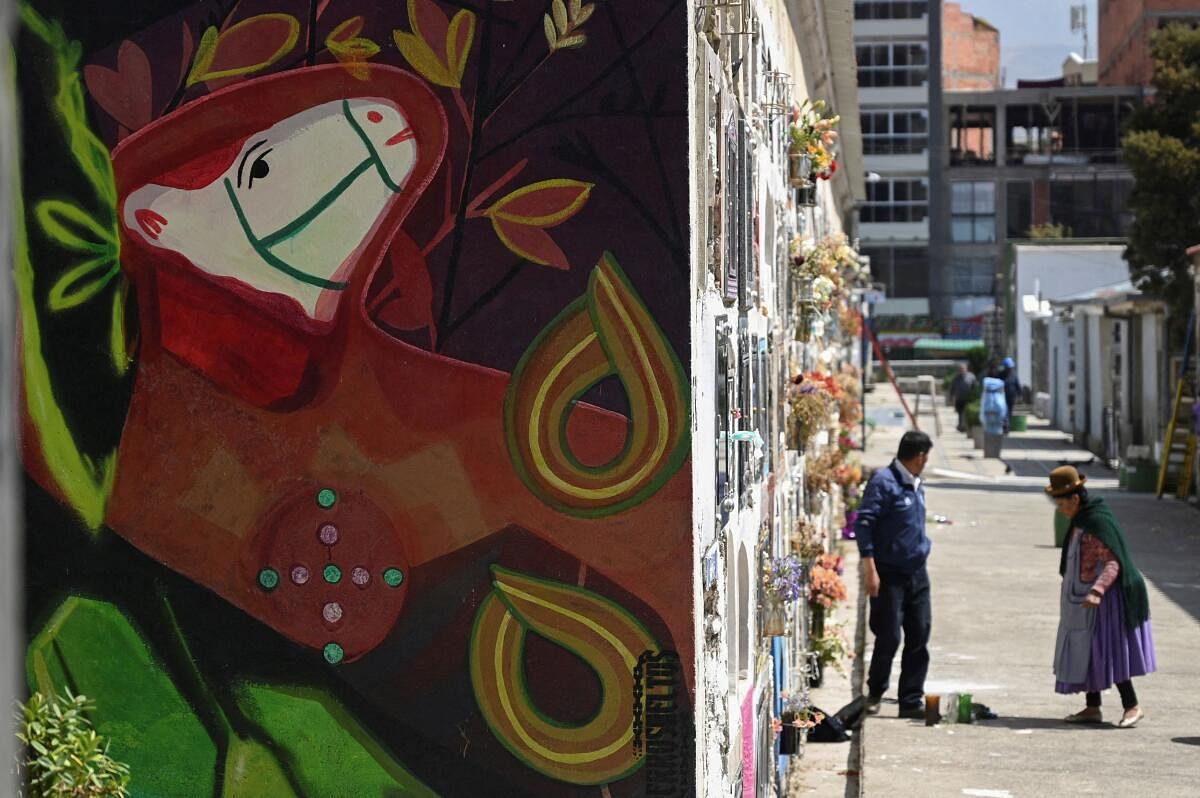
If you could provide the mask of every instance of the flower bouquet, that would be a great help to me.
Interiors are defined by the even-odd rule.
[[[825,549],[823,536],[815,526],[802,519],[797,521],[796,529],[791,540],[792,553],[803,561],[813,559],[825,553]]]
[[[826,425],[832,409],[833,398],[823,383],[807,379],[809,375],[802,375],[792,379],[785,393],[789,409],[787,420],[787,448],[803,452],[816,433]]]
[[[779,718],[772,718],[772,727],[780,742],[779,754],[784,755],[798,754],[808,731],[824,721],[825,716],[811,705],[788,698],[786,694],[781,696],[784,701],[784,710]]]
[[[853,658],[854,654],[851,648],[848,635],[845,629],[845,624],[832,624],[825,630],[825,634],[811,641],[812,650],[816,652],[822,665],[833,665],[841,675],[845,675],[844,660]]]
[[[836,604],[847,599],[848,592],[841,575],[844,566],[841,556],[826,554],[818,557],[811,566],[809,586],[809,602],[814,611],[823,612],[830,609]],[[814,616],[813,632],[818,634],[818,625]]]
[[[792,185],[800,187],[810,186],[815,178],[829,180],[837,170],[836,158],[833,151],[838,139],[838,133],[834,128],[840,120],[839,116],[830,112],[823,100],[807,101],[793,108],[789,130],[789,179]]]
[[[782,602],[794,601],[802,597],[805,592],[805,570],[803,564],[798,556],[793,553],[782,557],[772,558],[764,576],[764,590],[769,599]]]
[[[764,598],[761,628],[763,636],[784,636],[788,634],[785,603],[795,601],[804,595],[806,585],[804,565],[796,555],[773,558],[763,571],[763,590]]]

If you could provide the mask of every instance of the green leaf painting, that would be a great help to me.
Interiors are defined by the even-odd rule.
[[[172,675],[123,612],[110,603],[70,596],[32,642],[26,659],[30,689],[48,693],[69,688],[94,700],[93,721],[98,732],[111,741],[111,755],[131,767],[130,796],[149,798],[184,798],[219,795],[223,798],[319,798],[342,795],[360,797],[437,796],[397,762],[330,696],[316,689],[243,683],[235,689],[237,710],[260,731],[254,739],[238,736],[226,722],[223,739],[215,741],[177,687]],[[221,750],[224,754],[220,776],[216,767]]]
[[[50,694],[70,686],[73,692],[85,694],[96,703],[92,718],[97,731],[111,741],[110,755],[131,767],[130,795],[160,798],[211,797],[218,749],[141,635],[114,604],[70,596],[28,647],[27,666],[30,688]]]
[[[258,723],[288,755],[294,779],[308,796],[435,796],[437,795],[394,761],[341,706],[326,694],[318,690],[245,684],[238,694],[238,704],[247,716]]]

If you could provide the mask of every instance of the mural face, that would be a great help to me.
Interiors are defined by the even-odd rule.
[[[96,701],[96,725],[131,769],[133,795],[664,795],[693,793],[691,537],[685,17],[682,3],[583,3],[379,4],[357,0],[161,3],[114,0],[102,8],[25,4],[17,46],[25,141],[15,274],[21,311],[24,463],[30,479],[26,513],[30,689],[81,691]]]
[[[236,279],[260,291],[277,293],[296,299],[308,316],[328,321],[352,264],[351,255],[360,247],[395,193],[399,195],[417,160],[415,133],[402,112],[389,102],[358,99],[323,103],[249,136],[227,168],[209,184],[192,187],[198,176],[190,171],[175,179],[181,186],[150,183],[131,192],[124,202],[123,223],[153,244],[184,256],[192,265],[208,274]]]

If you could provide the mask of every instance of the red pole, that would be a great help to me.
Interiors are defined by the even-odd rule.
[[[881,349],[877,340],[867,325],[861,313],[856,310],[862,327],[870,341],[876,356],[882,364],[889,379],[897,394],[914,430],[920,430],[918,422],[908,406],[888,361]]]

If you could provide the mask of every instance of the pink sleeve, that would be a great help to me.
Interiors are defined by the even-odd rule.
[[[1102,596],[1113,583],[1119,574],[1120,568],[1119,564],[1111,550],[1100,541],[1093,536],[1089,536],[1091,539],[1095,557],[1097,562],[1101,562],[1105,565],[1099,572],[1091,587],[1092,591]]]

